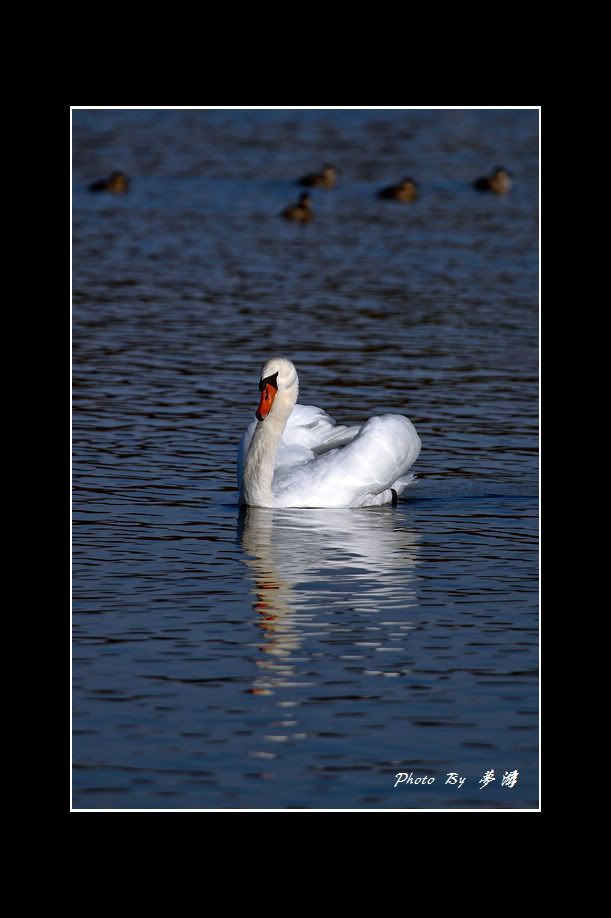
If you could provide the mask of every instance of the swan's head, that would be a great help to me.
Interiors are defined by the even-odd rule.
[[[274,405],[283,406],[291,410],[297,399],[299,386],[296,368],[292,362],[285,358],[272,358],[263,365],[261,372],[261,378],[259,383],[260,401],[256,416],[259,421],[263,421],[268,415]]]

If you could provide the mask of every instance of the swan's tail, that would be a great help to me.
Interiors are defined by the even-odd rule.
[[[414,473],[411,473],[398,479],[393,483],[392,488],[397,494],[397,496],[401,494],[417,477]]]

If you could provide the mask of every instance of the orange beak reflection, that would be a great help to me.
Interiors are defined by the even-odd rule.
[[[258,409],[256,413],[257,420],[262,421],[267,416],[272,407],[277,390],[272,385],[268,383],[264,387],[261,393],[261,397]]]

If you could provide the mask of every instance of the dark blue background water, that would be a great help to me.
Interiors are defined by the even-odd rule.
[[[73,112],[73,806],[77,808],[262,808],[535,807],[538,801],[538,111],[109,111]],[[302,403],[319,405],[345,424],[390,411],[408,414],[423,439],[417,481],[397,507],[355,511],[237,511],[235,475],[236,446],[256,407],[259,366],[272,355],[287,355],[299,368]],[[329,161],[342,170],[335,190],[312,190],[315,218],[307,227],[284,222],[277,213],[300,193],[293,179]],[[469,183],[498,163],[512,170],[515,185],[505,198],[476,193]],[[375,190],[406,175],[416,178],[422,193],[412,204],[379,201]],[[134,182],[125,197],[88,193],[85,185],[115,169],[126,170]],[[393,786],[398,772],[437,778],[433,786]],[[462,789],[444,784],[448,771],[467,777]],[[520,771],[514,788],[500,785],[505,771]],[[482,789],[478,781],[492,768],[497,780]]]

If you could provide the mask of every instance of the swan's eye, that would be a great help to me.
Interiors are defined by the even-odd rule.
[[[260,380],[259,387],[259,391],[263,391],[267,385],[271,385],[277,392],[278,386],[277,382],[278,372],[272,375]]]

